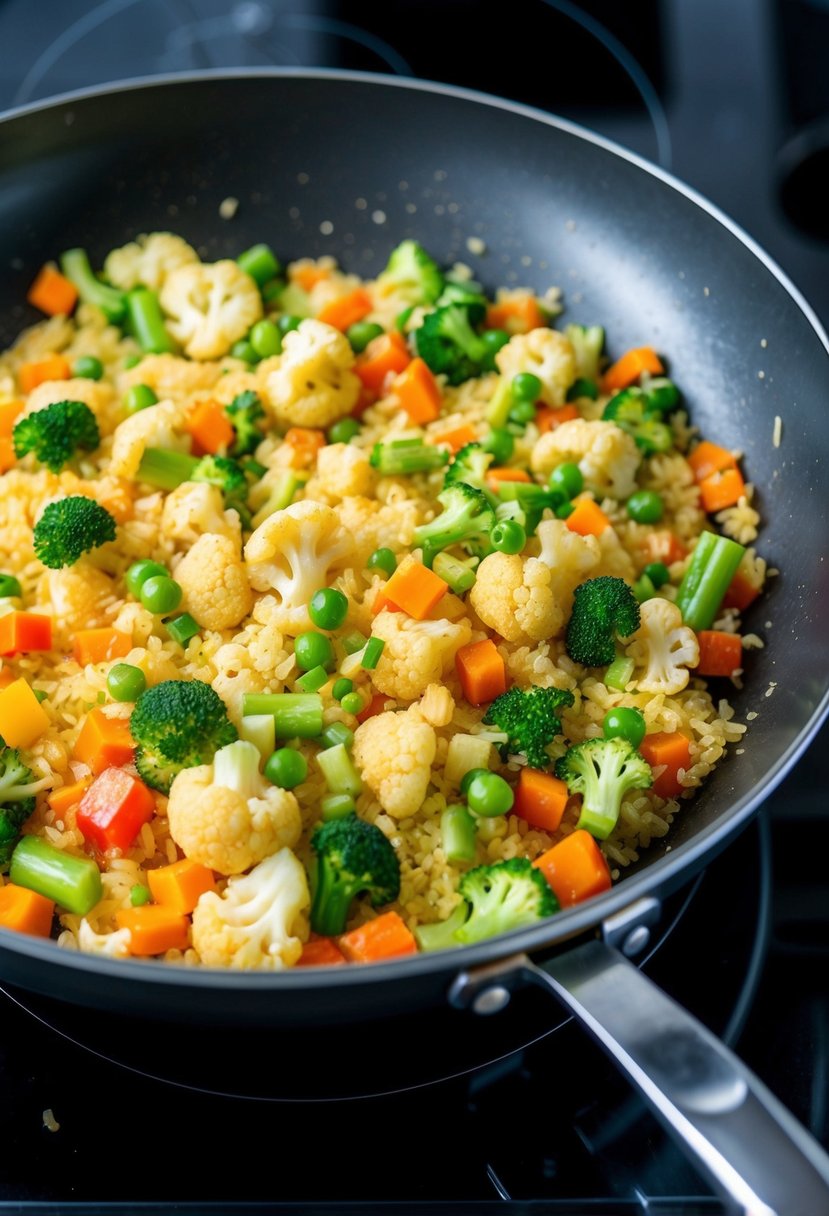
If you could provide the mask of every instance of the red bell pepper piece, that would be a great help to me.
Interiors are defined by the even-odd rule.
[[[108,767],[100,773],[81,799],[76,819],[77,825],[86,839],[102,852],[115,848],[124,851],[131,847],[142,826],[152,818],[155,811],[155,800],[151,792],[138,778],[124,768]]]

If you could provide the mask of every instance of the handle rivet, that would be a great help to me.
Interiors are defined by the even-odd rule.
[[[623,954],[628,957],[632,957],[637,955],[645,949],[649,943],[651,935],[648,927],[644,925],[639,925],[631,930],[624,939],[621,949]]]
[[[473,1003],[473,1011],[480,1015],[489,1015],[497,1013],[504,1009],[510,1001],[510,991],[502,985],[492,985],[477,995]]]

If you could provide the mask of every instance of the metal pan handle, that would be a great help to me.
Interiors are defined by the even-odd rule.
[[[524,954],[457,976],[449,995],[453,1005],[489,1014],[503,1008],[514,988],[530,982],[554,993],[620,1067],[701,1172],[746,1216],[816,1216],[829,1212],[829,1157],[770,1091],[716,1037],[612,947],[597,939],[563,953],[539,967]]]

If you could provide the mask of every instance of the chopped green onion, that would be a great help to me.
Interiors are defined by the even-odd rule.
[[[368,641],[365,646],[361,662],[361,666],[367,670],[372,670],[376,668],[384,648],[385,644],[384,640],[376,637],[371,637]]]
[[[151,892],[149,888],[142,884],[136,884],[131,887],[129,895],[131,906],[136,907],[144,906],[151,901]]]
[[[745,551],[745,547],[730,539],[711,532],[703,532],[697,542],[688,567],[677,592],[676,603],[682,613],[685,624],[695,631],[709,629],[715,620],[723,599]]]
[[[323,727],[323,702],[319,694],[289,693],[270,694],[264,693],[246,693],[243,697],[243,716],[269,714],[274,717],[276,738],[314,738],[320,735]]]
[[[170,636],[183,647],[200,632],[200,626],[189,613],[183,612],[174,617],[168,619],[164,622]]]
[[[139,287],[129,292],[127,296],[128,317],[135,337],[143,352],[157,354],[168,353],[174,350],[175,346],[165,327],[163,316],[156,294],[145,287]]]
[[[604,682],[607,687],[620,691],[625,691],[627,685],[632,678],[635,665],[633,659],[621,654],[608,667],[605,673]]]
[[[363,649],[367,640],[364,635],[355,631],[339,639],[347,655],[352,655]]]
[[[370,456],[370,463],[382,476],[403,475],[429,471],[440,468],[447,463],[449,457],[447,452],[431,444],[427,444],[418,439],[392,441],[386,444],[375,443]]]
[[[40,689],[33,689],[34,696],[39,703],[43,703],[48,697],[48,693],[44,690]],[[99,692],[99,699],[101,695]]]
[[[317,753],[317,762],[324,775],[331,794],[347,794],[355,798],[361,792],[362,784],[360,777],[355,768],[344,744],[340,743]]]
[[[321,665],[317,665],[306,672],[295,681],[297,687],[307,693],[315,693],[327,683],[330,677],[325,667]]]
[[[472,587],[476,580],[475,571],[463,561],[449,554],[445,550],[435,556],[432,566],[433,571],[449,585],[451,591],[457,595],[462,595]]]
[[[236,260],[239,267],[255,281],[260,288],[280,273],[280,267],[278,261],[270,247],[264,243],[259,243],[239,255]]]
[[[464,805],[456,804],[446,808],[441,817],[441,834],[443,852],[449,862],[473,861],[476,853],[476,821]]]
[[[136,475],[136,480],[161,489],[172,490],[190,479],[199,462],[197,458],[184,453],[149,447],[144,450]]]
[[[347,794],[330,794],[323,797],[320,802],[320,808],[323,820],[328,821],[343,818],[356,811],[355,799]]]
[[[22,838],[12,855],[9,877],[11,882],[36,892],[76,915],[85,916],[103,896],[103,890],[100,871],[95,861],[90,858],[79,858],[54,847],[41,838],[29,835]]]
[[[239,738],[256,746],[263,761],[267,760],[273,752],[275,747],[275,725],[273,716],[269,714],[242,716],[239,732]]]
[[[337,721],[326,725],[320,735],[320,741],[323,747],[327,748],[335,746],[339,744],[349,747],[353,744],[354,738],[354,734],[344,723]]]

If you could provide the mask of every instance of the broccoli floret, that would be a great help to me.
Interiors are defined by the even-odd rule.
[[[437,497],[444,509],[433,521],[417,528],[413,536],[413,545],[423,548],[425,564],[430,566],[435,554],[450,546],[467,542],[477,542],[484,547],[488,546],[488,535],[495,522],[494,512],[485,495],[480,491],[464,483],[458,483],[443,490]]]
[[[508,736],[508,742],[501,747],[504,756],[514,753],[525,754],[530,767],[543,768],[552,762],[546,748],[561,731],[561,723],[558,711],[562,708],[572,706],[575,700],[571,691],[548,687],[535,687],[525,690],[514,686],[495,698],[483,719],[485,725],[495,725]]]
[[[436,307],[441,308],[453,304],[474,308],[476,320],[483,317],[487,305],[487,301],[478,284],[469,282],[465,283],[447,282],[441,294],[436,302]]]
[[[341,933],[344,929],[352,900],[360,893],[368,894],[372,907],[377,908],[396,899],[400,889],[400,867],[394,848],[379,828],[358,818],[356,814],[352,813],[345,817],[329,821],[317,827],[311,838],[311,845],[317,856],[315,886],[311,912],[311,927],[317,933],[328,936]]]
[[[20,837],[22,826],[35,809],[35,794],[50,784],[50,777],[35,781],[31,771],[23,762],[18,751],[7,746],[0,737],[0,873],[7,870],[14,848]]]
[[[584,326],[576,324],[571,324],[565,327],[565,335],[571,343],[574,349],[576,359],[577,377],[589,381],[597,381],[599,377],[599,360],[605,343],[605,329],[600,326]]]
[[[468,944],[533,924],[559,911],[560,907],[558,900],[541,872],[527,858],[513,858],[501,862],[477,867],[463,875],[459,885],[459,892],[470,908],[468,918],[453,934],[459,943]]]
[[[494,459],[493,453],[486,451],[481,443],[472,442],[459,449],[446,472],[444,480],[444,488],[460,483],[464,483],[482,492],[492,501],[494,497],[489,490],[486,483],[487,472]]]
[[[639,628],[640,620],[639,606],[631,588],[622,578],[602,576],[587,581],[576,588],[572,613],[566,630],[565,643],[569,658],[585,666],[600,666],[610,664],[616,657],[615,635],[626,639]]]
[[[15,454],[18,460],[31,453],[53,473],[58,473],[79,449],[91,451],[97,448],[100,442],[100,433],[96,417],[85,403],[71,400],[64,400],[50,404],[44,408],[21,418],[14,427],[13,436]]]
[[[423,248],[414,240],[405,240],[393,250],[385,268],[378,277],[378,283],[385,287],[394,288],[414,305],[434,303],[440,295],[444,284],[444,278],[437,264]]]
[[[669,451],[673,444],[673,433],[668,425],[660,420],[659,416],[648,409],[647,395],[640,387],[633,386],[615,395],[606,405],[602,415],[602,419],[612,421],[632,437],[641,450],[647,455]]]
[[[72,565],[86,552],[114,539],[116,535],[116,523],[108,511],[94,500],[83,496],[71,496],[48,504],[33,529],[33,544],[35,554],[45,566],[55,569]]]
[[[137,747],[135,764],[144,781],[154,788],[167,793],[175,777],[182,769],[212,762],[216,750],[237,740],[237,731],[228,718],[225,704],[211,686],[201,681],[167,680],[149,689],[138,697],[130,719],[130,730]]]
[[[457,385],[468,379],[478,376],[485,368],[489,354],[488,346],[472,327],[478,321],[478,305],[464,306],[455,304],[440,308],[426,315],[421,326],[415,332],[415,340],[418,353],[434,373],[445,374],[450,385]]]
[[[222,492],[227,506],[237,511],[244,526],[249,527],[251,523],[251,515],[246,504],[249,491],[249,484],[242,467],[234,460],[228,457],[213,455],[206,455],[200,459],[190,475],[189,480],[211,484],[218,487]]]
[[[649,788],[653,783],[652,769],[629,741],[621,737],[593,738],[570,748],[556,763],[555,775],[565,782],[571,794],[580,793],[584,799],[577,827],[586,830],[599,839],[606,839],[613,830],[618,819],[623,798],[629,790]]]
[[[534,534],[545,509],[554,509],[560,500],[556,493],[534,483],[504,481],[499,483],[497,497],[500,505],[507,503],[517,504],[525,518],[519,520],[525,527],[528,535]],[[507,516],[497,510],[498,519]]]
[[[232,456],[239,457],[252,453],[263,438],[263,432],[258,424],[266,415],[257,394],[250,389],[239,394],[224,408],[236,433],[235,440],[230,450]]]

